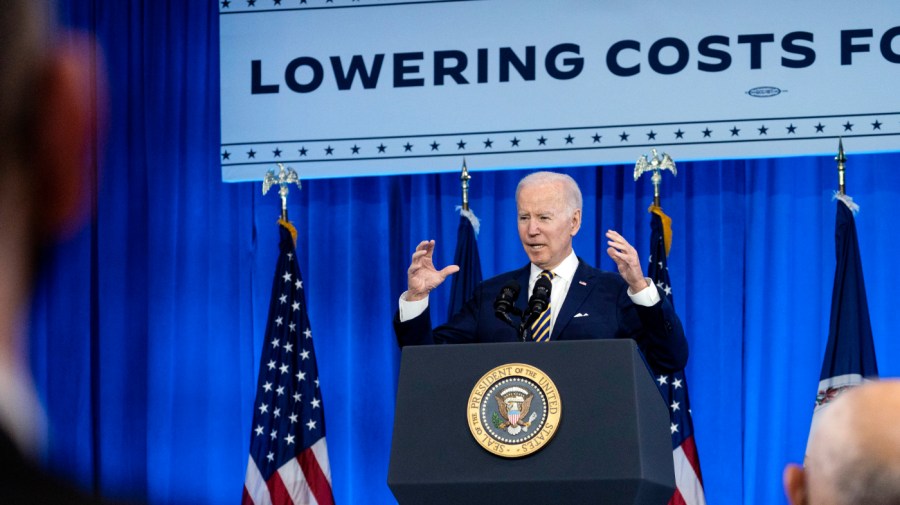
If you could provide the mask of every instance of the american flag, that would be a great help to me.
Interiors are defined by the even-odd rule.
[[[672,437],[676,489],[669,501],[669,505],[706,505],[698,452],[696,446],[685,374],[683,370],[671,374],[657,376],[657,384],[669,408],[670,422],[670,429]],[[662,295],[667,297],[670,303],[674,303],[667,265],[668,250],[665,239],[666,231],[670,235],[671,219],[663,213],[660,207],[653,206],[650,210],[652,214],[651,221],[651,233],[648,275],[656,285]]]
[[[330,469],[325,436],[325,423],[312,335],[306,308],[302,279],[297,262],[291,225],[280,220],[280,251],[274,279],[259,373],[252,425],[249,456],[241,505],[333,504]]]

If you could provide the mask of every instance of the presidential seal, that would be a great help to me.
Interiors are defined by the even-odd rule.
[[[559,394],[553,381],[541,370],[528,364],[512,363],[499,366],[486,373],[475,385],[469,397],[467,413],[467,421],[471,432],[476,441],[486,450],[501,457],[514,458],[525,456],[543,448],[555,434],[559,425],[561,406]]]

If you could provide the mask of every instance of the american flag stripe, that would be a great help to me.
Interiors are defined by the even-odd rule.
[[[689,437],[679,446],[673,450],[673,454],[676,486],[678,492],[684,504],[701,505],[705,505],[705,496],[702,488],[702,484],[699,479],[691,457],[688,456],[687,450],[692,450],[696,452],[693,437]]]
[[[262,481],[262,477],[253,461],[249,462],[242,501],[242,505],[269,505],[275,503],[334,505],[330,485],[330,474],[325,472],[319,462],[323,460],[328,470],[327,448],[324,440],[320,440],[311,447],[284,465],[266,482]]]
[[[300,454],[279,471],[296,477],[290,481],[284,480],[295,503],[316,503],[320,505],[334,505],[331,493],[330,479],[326,476],[314,451],[315,445]],[[324,445],[324,439],[316,443]],[[304,478],[295,478],[302,475]],[[292,467],[287,469],[288,465]]]
[[[318,441],[311,446],[311,449],[320,469],[321,469],[325,479],[330,486],[332,481],[331,479],[330,464],[325,439]]]
[[[307,451],[305,451],[285,464],[276,472],[283,487],[285,495],[290,497],[291,502],[295,504],[311,504],[315,503],[315,499],[309,487],[309,483],[305,479],[305,474],[299,461]],[[274,500],[277,503],[283,503]]]
[[[303,503],[299,501],[294,500],[287,490],[283,481],[282,482],[280,471],[276,471],[267,481],[267,485],[272,502],[285,505]]]
[[[248,462],[242,501],[242,505],[272,505],[268,489],[264,480],[251,456]]]
[[[669,500],[668,505],[687,505],[684,499],[677,488],[676,489],[673,495]]]
[[[690,436],[681,444],[681,448],[692,468],[695,475],[700,475],[700,470],[698,466],[699,459],[695,442],[694,437]],[[702,479],[698,479],[700,482],[702,487]]]

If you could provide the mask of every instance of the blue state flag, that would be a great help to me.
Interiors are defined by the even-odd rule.
[[[460,267],[460,271],[452,276],[451,291],[448,314],[448,320],[463,307],[464,303],[473,295],[475,288],[482,282],[482,276],[480,260],[476,238],[479,225],[479,221],[471,210],[461,210],[457,239],[456,250],[454,256],[454,263]]]
[[[876,358],[854,216],[854,211],[859,208],[847,195],[838,196],[835,233],[836,251],[836,265],[832,298],[828,339],[823,360],[812,424],[816,424],[816,415],[842,392],[878,375]]]

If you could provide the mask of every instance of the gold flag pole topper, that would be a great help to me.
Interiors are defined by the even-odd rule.
[[[471,177],[468,172],[465,157],[463,161],[461,176],[460,177],[462,189],[462,208],[465,212],[469,210],[468,194],[469,186],[469,181]]]
[[[837,163],[839,188],[839,195],[845,195],[845,167],[846,159],[842,143],[842,139],[839,138],[839,147],[837,156],[834,158]]]
[[[649,171],[653,172],[651,178],[654,188],[654,206],[660,207],[660,196],[659,189],[662,179],[661,170],[670,170],[674,176],[677,176],[676,166],[673,160],[668,154],[664,153],[660,156],[655,148],[651,148],[651,157],[648,161],[647,155],[642,155],[636,162],[634,173],[634,179],[636,183],[642,174]]]
[[[651,148],[651,157],[648,161],[647,155],[642,155],[636,162],[634,173],[634,179],[636,183],[643,173],[652,171],[651,181],[654,187],[654,197],[652,206],[648,209],[650,213],[658,214],[662,222],[666,254],[670,251],[672,239],[671,220],[667,215],[663,213],[660,202],[660,186],[662,179],[661,170],[670,170],[674,176],[678,176],[675,164],[671,157],[665,153],[659,154],[655,148]]]
[[[289,167],[286,168],[282,163],[278,163],[279,171],[277,177],[273,169],[269,169],[266,174],[263,183],[262,192],[264,196],[274,184],[279,184],[279,196],[281,197],[282,207],[281,219],[286,222],[288,221],[287,210],[287,196],[289,192],[289,184],[294,183],[297,185],[298,189],[302,189],[299,178],[295,170]]]

